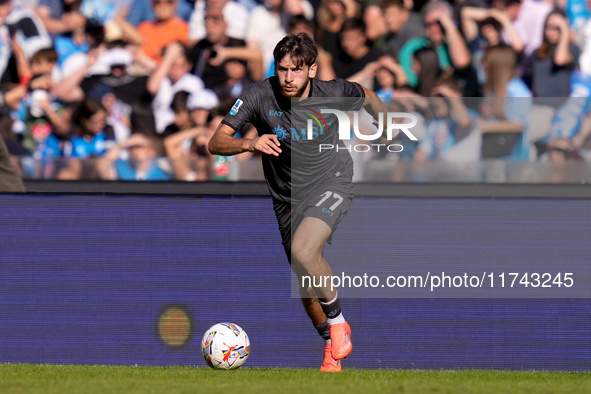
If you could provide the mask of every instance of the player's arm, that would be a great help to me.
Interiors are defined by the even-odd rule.
[[[374,119],[377,123],[379,120],[379,114],[386,114],[388,111],[386,106],[380,98],[373,91],[366,88],[360,85],[364,91],[365,99],[363,107],[369,114],[373,116]]]
[[[241,138],[235,137],[237,130],[221,122],[208,144],[208,149],[211,154],[228,156],[248,152],[253,152],[258,151],[267,154],[277,156],[281,153],[280,144],[276,135],[272,134],[265,134],[259,137],[253,138]]]

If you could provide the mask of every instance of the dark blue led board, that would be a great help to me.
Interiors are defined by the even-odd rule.
[[[229,321],[241,325],[251,338],[252,350],[247,366],[319,367],[324,345],[305,314],[299,300],[291,297],[291,274],[282,246],[269,197],[214,197],[111,195],[0,195],[0,362],[134,364],[166,365],[170,364],[205,365],[199,352],[202,333],[216,322]],[[591,370],[591,303],[589,298],[427,298],[343,299],[344,313],[353,328],[354,351],[343,365],[360,368],[467,368]],[[385,232],[408,235],[398,262],[407,265],[441,256],[449,263],[449,251],[462,250],[493,265],[498,256],[473,251],[487,248],[494,234],[510,234],[510,242],[505,242],[502,256],[520,256],[529,249],[539,258],[559,263],[591,256],[591,200],[494,200],[357,198],[326,254],[337,265],[359,233],[358,224],[389,215],[397,218]],[[560,253],[538,253],[555,242]],[[388,249],[383,240],[375,240],[375,250]],[[454,236],[454,227],[466,229],[461,237]],[[474,223],[479,214],[483,224]]]

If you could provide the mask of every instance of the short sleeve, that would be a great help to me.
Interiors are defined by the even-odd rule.
[[[339,82],[343,97],[358,97],[365,98],[365,94],[362,87],[358,83],[352,82],[347,81],[342,79],[337,79],[337,82]]]
[[[260,107],[255,84],[246,90],[236,101],[229,112],[221,122],[231,127],[238,132],[248,123],[254,121],[258,112],[256,109]]]
[[[347,81],[339,78],[336,81],[338,84],[337,96],[347,98],[359,98],[359,100],[347,100],[347,110],[355,111],[360,109],[363,105],[365,100],[365,93],[362,87],[358,83],[352,82]]]

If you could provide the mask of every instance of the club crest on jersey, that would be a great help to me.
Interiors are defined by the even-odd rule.
[[[277,137],[279,141],[284,140],[284,139],[289,137],[289,132],[282,127],[281,125],[277,125],[273,130],[273,132]]]
[[[239,110],[240,106],[244,103],[243,102],[241,99],[237,99],[237,100],[233,106],[230,111],[230,115],[236,115]]]

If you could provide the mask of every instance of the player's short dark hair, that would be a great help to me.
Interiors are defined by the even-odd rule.
[[[284,57],[290,55],[296,66],[300,67],[304,65],[310,66],[314,64],[318,55],[318,49],[313,39],[307,33],[301,33],[296,35],[290,34],[284,37],[276,46],[273,52],[275,63],[275,67],[277,67],[279,63]]]
[[[365,34],[366,30],[366,25],[362,18],[357,17],[353,17],[345,20],[342,25],[340,32],[341,33],[348,31],[358,30],[362,32],[361,33]]]

